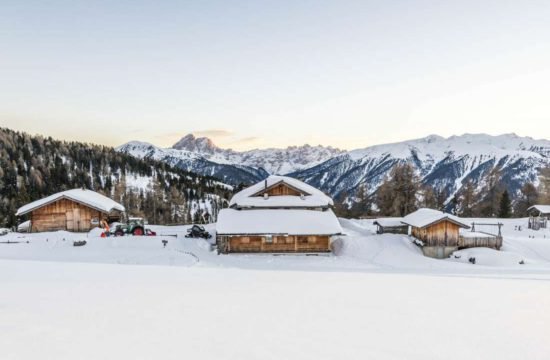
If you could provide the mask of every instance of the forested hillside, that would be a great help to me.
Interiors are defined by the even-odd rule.
[[[0,127],[0,226],[15,226],[18,220],[14,214],[19,206],[60,191],[80,187],[94,190],[104,194],[123,204],[129,214],[136,216],[145,216],[148,220],[159,224],[182,223],[194,221],[203,222],[215,217],[219,209],[231,195],[231,189],[213,178],[201,176],[178,169],[157,161],[138,159],[132,156],[117,152],[113,148],[83,143],[54,140],[50,137],[34,136]]]
[[[478,188],[472,180],[465,181],[460,191],[450,197],[446,191],[438,189],[428,184],[423,184],[411,163],[402,163],[394,166],[374,193],[369,195],[367,184],[361,184],[356,194],[353,198],[343,191],[341,198],[336,198],[336,212],[339,216],[348,217],[377,216],[389,216],[402,217],[422,207],[443,210],[464,217],[496,217],[503,218],[528,216],[527,209],[536,203],[545,204],[550,203],[550,168],[541,169],[537,184],[528,181],[519,189],[513,201],[500,168],[496,168],[480,178],[479,183],[483,185]]]

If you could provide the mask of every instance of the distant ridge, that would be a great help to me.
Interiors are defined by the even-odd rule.
[[[141,158],[148,157],[163,161],[187,170],[217,177],[228,183],[237,184],[242,182],[249,183],[261,180],[269,174],[290,175],[301,179],[335,197],[348,194],[352,199],[360,184],[367,184],[370,193],[375,192],[392,167],[399,163],[407,162],[412,164],[424,183],[447,193],[450,197],[462,188],[463,184],[470,180],[479,187],[485,175],[497,166],[502,170],[502,180],[514,198],[526,182],[538,183],[539,170],[550,165],[550,141],[509,134],[495,136],[484,134],[464,134],[447,138],[436,135],[431,135],[423,138],[389,144],[377,145],[345,152],[329,147],[307,145],[282,149],[265,149],[240,152],[220,149],[209,138],[196,138],[191,135],[185,136],[170,149],[162,149],[150,144],[133,142],[120,146],[118,150]]]

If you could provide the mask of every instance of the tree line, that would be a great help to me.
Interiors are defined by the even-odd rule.
[[[162,224],[215,220],[218,209],[224,205],[233,192],[214,178],[202,176],[172,167],[164,163],[148,159],[144,160],[120,153],[109,147],[76,142],[59,141],[50,137],[34,136],[0,127],[0,227],[10,227],[19,223],[15,215],[18,208],[28,203],[61,191],[77,188],[85,188],[99,192],[123,204],[129,214],[146,217],[149,221]],[[128,180],[132,177],[151,180],[147,186],[133,186]]]
[[[445,190],[423,183],[411,164],[404,163],[394,166],[379,188],[370,193],[366,183],[360,185],[353,201],[349,201],[349,197],[345,196],[342,202],[337,202],[335,210],[339,216],[350,217],[378,216],[401,217],[423,207],[446,211],[462,217],[496,217],[503,218],[528,216],[527,209],[537,203],[550,204],[550,169],[542,169],[538,185],[528,181],[513,197],[502,180],[501,170],[497,167],[493,169],[483,176],[482,181],[475,182],[470,179],[465,181],[459,191],[451,197]]]

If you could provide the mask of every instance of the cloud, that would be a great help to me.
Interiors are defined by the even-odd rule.
[[[258,137],[252,136],[251,137],[247,137],[235,140],[233,143],[236,144],[246,144],[256,142],[260,140],[262,138]]]
[[[196,136],[213,137],[217,138],[233,136],[235,134],[232,132],[227,130],[219,129],[208,129],[206,130],[195,131],[191,132]]]

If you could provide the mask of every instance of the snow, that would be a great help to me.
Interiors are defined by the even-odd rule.
[[[460,233],[460,237],[461,236],[465,238],[492,238],[495,236],[493,235],[481,232],[466,230],[461,229]]]
[[[30,228],[31,222],[30,220],[27,220],[18,225],[17,230],[19,232],[28,232]]]
[[[550,322],[550,229],[535,231],[526,228],[527,219],[465,219],[466,222],[503,222],[503,251],[478,248],[455,252],[462,257],[438,260],[425,257],[409,236],[393,234],[375,235],[373,220],[339,220],[346,235],[335,238],[336,254],[329,256],[216,255],[207,240],[183,238],[188,226],[151,226],[161,237],[101,237],[64,232],[33,234],[10,233],[3,237],[18,243],[0,244],[0,319],[2,359],[182,359],[378,359],[382,360],[399,359],[547,359],[550,352],[547,329]],[[87,240],[86,246],[73,247],[74,240]],[[207,225],[207,230],[214,234],[214,225]],[[469,257],[476,257],[476,265],[468,261]]]
[[[457,251],[452,254],[450,258],[451,260],[465,263],[470,263],[470,259],[475,259],[475,264],[478,265],[502,267],[504,266],[508,267],[515,266],[519,266],[535,262],[535,261],[524,257],[514,253],[503,252],[488,248],[472,248]]]
[[[125,208],[120,204],[105,196],[91,190],[79,189],[73,189],[58,193],[57,193],[42,199],[33,202],[18,209],[16,216],[20,216],[46,205],[62,199],[69,199],[84,204],[101,211],[107,213],[111,212],[113,210],[118,210],[124,212]]]
[[[277,234],[300,235],[327,235],[340,234],[343,232],[337,218],[331,210],[322,211],[285,209],[246,210],[224,209],[219,212],[216,228],[217,234]]]
[[[367,157],[380,157],[390,154],[396,158],[407,159],[413,151],[421,161],[439,162],[451,153],[456,157],[466,156],[489,159],[494,157],[501,158],[508,156],[514,158],[520,156],[527,157],[534,156],[541,159],[545,156],[541,153],[550,149],[550,140],[535,140],[529,137],[521,137],[514,134],[507,134],[496,136],[484,134],[464,134],[459,136],[452,136],[448,138],[432,135],[424,138],[389,144],[377,145],[362,149],[353,150],[348,153],[353,160],[357,160]]]
[[[126,179],[126,186],[134,190],[147,192],[152,186],[153,178],[149,176],[144,176],[136,174],[131,174],[127,176],[126,175],[125,181]]]
[[[465,228],[471,228],[465,221],[461,219],[456,216],[439,211],[431,209],[426,208],[422,208],[408,215],[403,218],[403,223],[411,226],[419,228],[423,228],[430,225],[444,220],[448,220],[453,222]]]
[[[280,176],[270,175],[267,179],[249,187],[241,191],[233,196],[230,202],[230,207],[234,206],[241,207],[327,207],[333,204],[333,200],[321,191],[299,180],[285,176]],[[261,196],[254,196],[266,187],[270,187],[280,182],[284,182],[294,188],[303,191],[305,196],[270,196],[267,199]]]
[[[397,227],[404,226],[403,222],[403,218],[398,217],[394,217],[392,218],[379,218],[374,221],[375,226],[377,224],[383,227]]]
[[[221,149],[214,145],[210,139],[204,138],[197,138],[187,135],[171,148],[161,148],[149,143],[137,141],[129,142],[116,148],[117,151],[128,153],[139,158],[152,158],[158,160],[165,161],[174,165],[184,163],[191,167],[193,162],[202,159],[214,164],[242,166],[246,166],[258,169],[262,168],[271,174],[287,174],[312,167],[322,163],[336,156],[344,153],[344,151],[330,147],[304,145],[304,146],[293,146],[282,149],[271,148],[267,149],[257,149],[241,152],[228,149]]]

